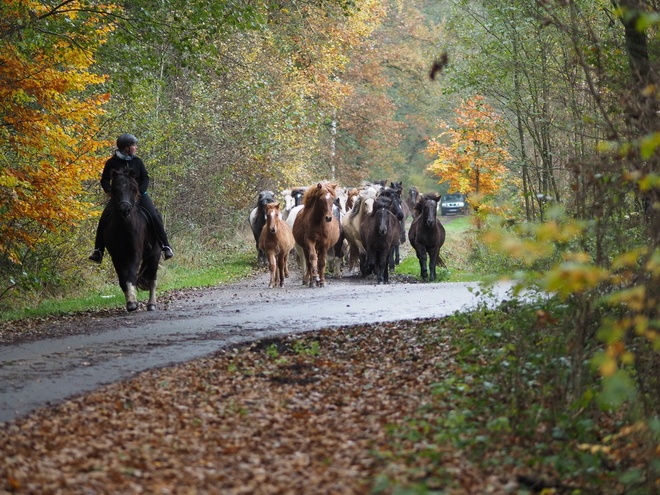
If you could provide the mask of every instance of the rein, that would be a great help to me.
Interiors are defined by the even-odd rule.
[[[129,212],[133,210],[134,204],[126,200],[123,200],[119,202],[118,205],[122,205],[124,204],[128,205],[129,209]]]

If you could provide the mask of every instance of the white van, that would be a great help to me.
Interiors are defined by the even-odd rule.
[[[457,193],[450,193],[442,196],[440,204],[441,210],[441,215],[444,216],[451,214],[465,214],[467,211],[467,197],[465,194]]]

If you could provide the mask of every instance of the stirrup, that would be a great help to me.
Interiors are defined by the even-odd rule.
[[[103,258],[103,254],[100,249],[96,248],[95,248],[93,252],[89,257],[88,259],[96,263],[101,263]]]
[[[173,257],[174,255],[173,251],[171,247],[166,245],[162,247],[162,251],[164,255],[165,260],[167,260]]]

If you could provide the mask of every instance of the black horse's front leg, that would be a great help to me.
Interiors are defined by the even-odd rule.
[[[421,277],[424,282],[428,281],[427,258],[427,253],[425,248],[421,247],[416,250],[420,265]]]
[[[126,268],[121,266],[121,264],[113,259],[113,263],[118,276],[120,286],[125,295],[126,305],[126,309],[130,312],[135,311],[138,307],[136,289],[136,277],[137,267],[132,267]]]

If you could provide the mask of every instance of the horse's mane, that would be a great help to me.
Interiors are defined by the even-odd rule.
[[[335,198],[336,197],[335,190],[338,184],[327,182],[319,182],[317,185],[309,187],[306,191],[303,197],[303,204],[308,207],[315,202],[318,198],[323,196],[324,194],[329,193]]]
[[[349,214],[349,218],[353,218],[357,216],[360,210],[362,203],[368,198],[365,196],[359,195],[358,194],[354,200],[354,203],[352,208]]]
[[[381,195],[376,198],[374,202],[374,207],[373,209],[374,211],[381,208],[387,208],[389,209],[393,202],[393,198],[389,196],[385,195]]]
[[[256,207],[263,209],[265,204],[274,202],[276,201],[274,192],[270,190],[264,190],[259,193],[257,199],[257,203]]]
[[[129,169],[130,170],[114,170],[112,174],[111,181],[111,189],[118,187],[129,187],[137,193],[138,188],[138,184],[133,172]]]
[[[421,214],[423,210],[425,200],[432,200],[436,202],[440,201],[440,195],[434,191],[430,193],[426,193],[420,196],[414,207],[414,212]]]

